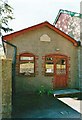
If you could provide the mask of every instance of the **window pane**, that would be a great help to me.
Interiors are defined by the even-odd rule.
[[[48,63],[50,62],[46,63],[46,73],[53,73],[54,71],[54,67],[53,63]]]
[[[56,64],[56,73],[59,74],[66,74],[66,61],[63,59],[59,60]]]
[[[51,57],[46,57],[46,60],[51,61],[54,59]]]
[[[20,57],[20,60],[34,60],[34,57],[31,57],[24,56]]]
[[[24,63],[20,64],[20,73],[24,74],[25,75],[32,75],[30,74],[34,73],[34,62],[26,62],[28,63]]]

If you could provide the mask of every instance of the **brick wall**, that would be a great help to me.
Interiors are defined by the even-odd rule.
[[[8,59],[0,59],[0,117],[5,118],[10,118],[11,117],[12,105],[12,61]]]

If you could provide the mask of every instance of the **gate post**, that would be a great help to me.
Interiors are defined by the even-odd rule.
[[[81,44],[80,51],[80,90],[82,91],[82,19],[81,17],[80,28],[80,40]],[[82,0],[80,3],[80,12],[82,15]],[[80,106],[81,114],[81,120],[82,118],[82,103],[80,104],[81,108]],[[81,99],[82,97],[82,93],[80,95]]]
[[[11,118],[12,106],[12,60],[8,59],[0,59],[0,119],[3,118]]]
[[[2,60],[0,58],[0,120],[2,119]]]

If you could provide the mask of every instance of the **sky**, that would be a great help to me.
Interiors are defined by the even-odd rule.
[[[18,31],[22,29],[27,28],[29,27],[45,21],[47,21],[52,24],[53,24],[54,21],[60,9],[66,10],[74,12],[80,13],[80,1],[82,0],[5,0],[9,2],[8,3],[13,9],[14,16],[15,20],[14,18],[11,22],[9,22],[10,29],[11,27],[14,31],[12,32]],[[0,49],[0,53],[2,53],[3,49],[1,47]],[[1,40],[0,39],[0,44],[2,44]],[[4,32],[3,35],[5,35]],[[5,33],[8,34],[10,33]]]
[[[14,30],[15,31],[16,31],[29,27],[42,22],[47,21],[51,23],[52,25],[60,9],[62,9],[70,11],[77,12],[79,13],[80,11],[80,1],[82,0],[8,0],[8,3],[12,6],[13,10],[14,16],[15,19],[10,22],[9,26],[10,24],[10,28],[11,26]]]

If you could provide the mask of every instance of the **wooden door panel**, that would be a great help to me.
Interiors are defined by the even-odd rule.
[[[64,88],[67,86],[67,80],[65,76],[56,76],[53,82],[54,86],[54,88],[61,88],[59,89]]]
[[[68,72],[68,67],[67,69],[68,64],[67,66],[68,62],[67,60],[68,60],[66,56],[56,56],[54,62],[54,77],[53,84],[53,88],[57,88],[61,89],[62,88],[66,88],[67,86]]]

